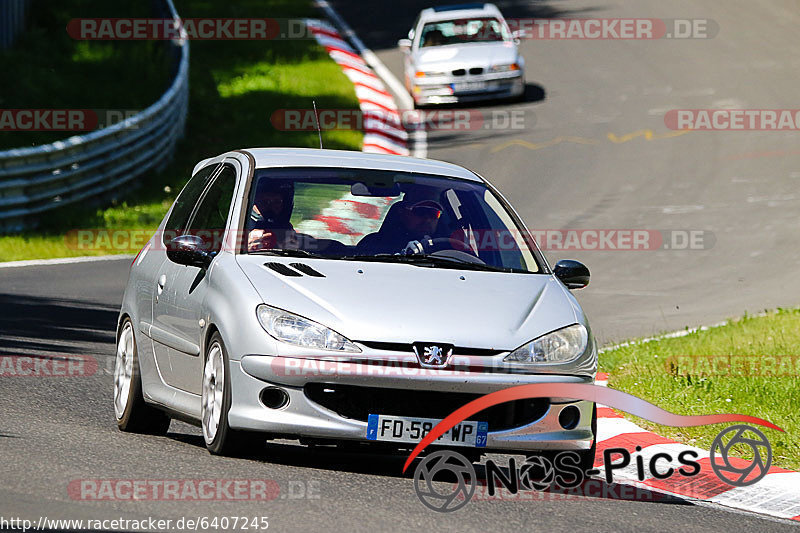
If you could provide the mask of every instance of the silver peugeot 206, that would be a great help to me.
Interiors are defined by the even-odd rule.
[[[429,8],[421,12],[405,39],[398,40],[398,45],[404,54],[405,83],[416,105],[464,102],[486,99],[517,98],[525,93],[524,59],[520,54],[517,46],[519,33],[511,31],[498,8],[492,4],[477,3]]]
[[[330,444],[410,449],[440,420],[473,399],[514,385],[542,383],[593,383],[597,367],[597,347],[584,314],[570,290],[587,286],[590,272],[579,262],[564,260],[551,269],[515,212],[497,190],[479,175],[453,164],[407,157],[329,150],[264,148],[231,152],[200,162],[156,232],[133,261],[119,317],[113,405],[120,430],[164,434],[172,418],[197,423],[212,454],[233,454],[262,449],[267,439],[299,439],[302,444]],[[437,447],[459,446],[472,457],[486,451],[530,454],[561,450],[577,451],[590,466],[594,456],[596,411],[594,403],[553,397],[516,400],[485,409],[452,428],[436,441]]]

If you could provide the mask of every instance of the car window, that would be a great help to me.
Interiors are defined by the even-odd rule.
[[[504,24],[497,18],[486,17],[482,18],[462,19],[441,21],[425,24],[421,32],[420,47],[427,47],[478,42],[498,42],[507,41],[511,38]]]
[[[206,251],[211,252],[219,252],[222,246],[224,233],[236,184],[236,171],[229,165],[225,165],[221,172],[207,188],[200,202],[196,208],[187,232],[202,238],[207,242]]]
[[[243,230],[247,240],[243,253],[299,252],[330,258],[366,258],[389,261],[398,256],[407,256],[409,246],[422,246],[413,254],[469,262],[490,268],[538,273],[541,269],[523,234],[524,229],[517,226],[514,218],[484,183],[428,174],[365,169],[289,167],[256,170],[248,196],[248,218]]]
[[[191,178],[177,197],[165,226],[162,238],[164,245],[168,244],[172,239],[182,234],[188,225],[189,218],[201,195],[215,171],[219,168],[219,164],[215,164],[204,167],[200,170]]]

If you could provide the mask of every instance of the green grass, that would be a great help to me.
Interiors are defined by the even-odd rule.
[[[636,343],[601,353],[599,369],[610,374],[610,386],[631,393],[667,410],[684,415],[735,413],[755,416],[766,419],[784,429],[785,433],[760,427],[773,445],[774,465],[796,470],[800,469],[800,335],[800,309],[781,309],[763,316],[747,316],[726,325],[692,333],[684,337]],[[691,428],[677,428],[661,426],[634,417],[635,422],[650,430],[675,440],[708,449],[714,437],[724,426],[720,425]],[[720,356],[724,364],[715,368],[703,362],[715,360],[707,357],[696,359],[680,356]],[[725,356],[750,356],[754,358],[738,357],[726,360]],[[785,356],[773,359],[769,356]]]
[[[316,147],[318,142],[317,132],[286,132],[275,129],[270,122],[271,114],[280,109],[309,109],[313,98],[319,108],[358,109],[358,103],[351,83],[322,48],[312,40],[238,41],[196,41],[191,41],[190,100],[186,136],[179,144],[173,161],[161,172],[141,177],[108,205],[83,205],[67,206],[43,216],[38,230],[17,236],[0,236],[0,261],[97,254],[96,249],[78,250],[65,237],[71,230],[89,228],[155,229],[185,182],[197,161],[232,149],[265,146]],[[234,2],[199,0],[177,0],[175,6],[183,17],[257,17],[294,18],[319,16],[307,0],[241,0]],[[57,51],[70,57],[68,68],[76,68],[84,76],[62,74],[84,93],[93,93],[94,82],[107,75],[101,71],[83,71],[86,65],[102,66],[116,56],[102,47],[86,46],[58,37],[51,46],[69,48]],[[325,148],[359,150],[363,135],[356,131],[335,130],[322,132]],[[113,107],[132,108],[144,107],[158,98],[164,88],[159,88],[148,101],[131,106],[124,97],[121,103],[99,105],[90,94],[80,99],[65,96],[59,100],[62,107]],[[66,35],[64,28],[69,19],[81,16],[112,16],[73,14],[70,3],[97,4],[101,0],[70,0],[61,3],[53,25]],[[22,42],[9,52],[37,58],[49,54],[44,40],[28,52]],[[13,101],[6,97],[2,107],[26,107],[16,102],[21,98],[18,94]],[[130,92],[138,94],[140,82],[127,82]],[[131,253],[127,249],[107,250],[103,253]],[[138,65],[141,70],[153,69],[153,65]],[[158,70],[164,73],[168,68],[156,63]],[[40,72],[41,81],[47,77]]]
[[[155,102],[169,85],[169,61],[165,43],[153,41],[76,41],[66,33],[66,25],[72,18],[93,17],[146,17],[150,15],[149,3],[138,0],[67,0],[37,0],[35,9],[30,10],[31,19],[26,31],[22,33],[12,49],[0,51],[0,69],[3,73],[3,82],[0,86],[0,108],[85,109],[116,109],[133,110],[142,109]],[[0,150],[50,143],[67,137],[64,132],[2,131],[0,135]]]

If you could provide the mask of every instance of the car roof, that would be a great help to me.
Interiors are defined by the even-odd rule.
[[[421,11],[420,16],[421,21],[449,20],[465,18],[492,16],[502,18],[500,11],[494,4],[488,3],[470,3],[463,4],[440,6],[425,9]]]
[[[334,167],[371,169],[433,174],[479,182],[484,181],[474,173],[460,166],[450,163],[440,161],[403,156],[360,152],[354,151],[304,148],[250,148],[244,150],[252,155],[255,160],[255,168],[290,167]]]

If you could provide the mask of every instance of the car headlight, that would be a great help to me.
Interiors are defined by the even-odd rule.
[[[311,320],[289,312],[263,304],[257,307],[256,311],[259,322],[268,334],[280,341],[295,345],[304,347],[343,352],[361,352],[359,348],[349,340],[331,329]]]
[[[578,357],[586,350],[588,342],[588,333],[584,325],[576,324],[544,335],[518,348],[504,358],[505,362],[528,364],[555,364],[568,362]]]
[[[432,77],[437,77],[446,75],[446,73],[444,72],[428,71],[417,71],[415,74],[416,79],[417,78]]]
[[[490,70],[492,72],[502,72],[517,71],[521,69],[517,63],[511,63],[513,64],[497,65],[493,66]]]

